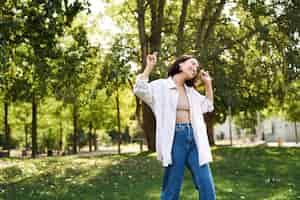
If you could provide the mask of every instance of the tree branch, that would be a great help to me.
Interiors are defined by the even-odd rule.
[[[183,41],[184,35],[184,28],[186,21],[187,9],[190,2],[190,0],[182,0],[182,5],[180,18],[177,32],[177,36],[176,51],[176,55],[179,56],[183,51],[183,47],[184,39]]]
[[[219,18],[221,14],[223,9],[224,9],[224,6],[226,2],[225,0],[221,0],[221,1],[218,6],[212,17],[212,18],[209,23],[205,34],[204,37],[203,44],[204,48],[205,48],[208,42],[208,39],[211,34],[212,33]]]

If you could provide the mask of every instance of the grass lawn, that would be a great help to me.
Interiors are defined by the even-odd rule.
[[[101,199],[110,200],[159,200],[160,190],[163,172],[160,162],[156,160],[156,153],[149,153],[145,152],[141,154],[129,154],[86,157],[72,156],[21,160],[23,159],[4,159],[0,160],[0,199],[19,200],[95,200]],[[245,148],[239,148],[219,147],[213,149],[214,161],[211,165],[216,187],[217,197],[218,200],[236,200],[240,199],[259,200],[300,200],[300,148],[273,148],[267,147]],[[198,200],[198,195],[194,187],[191,176],[186,168],[184,181],[182,187],[180,200]]]

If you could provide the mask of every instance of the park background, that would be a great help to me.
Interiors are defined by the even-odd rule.
[[[178,56],[186,53],[194,55],[199,61],[203,69],[208,70],[213,78],[215,111],[204,115],[214,159],[211,165],[215,181],[218,199],[242,199],[259,200],[300,199],[300,154],[298,133],[300,128],[300,42],[300,2],[296,0],[144,0],[36,0],[0,0],[0,119],[0,198],[5,199],[150,199],[159,199],[162,171],[155,154],[155,120],[149,108],[132,93],[136,75],[145,69],[147,53],[158,52],[158,62],[150,80],[166,77],[169,64]],[[197,199],[197,194],[190,175],[187,171],[181,194],[181,199]],[[204,93],[204,85],[198,84],[197,91]]]

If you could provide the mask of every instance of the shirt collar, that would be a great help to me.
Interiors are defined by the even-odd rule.
[[[167,78],[167,82],[168,88],[172,89],[176,89],[177,87],[175,83],[172,78],[172,76],[170,76]],[[187,86],[185,82],[184,85],[184,86],[187,92],[191,91],[190,90],[190,87]]]

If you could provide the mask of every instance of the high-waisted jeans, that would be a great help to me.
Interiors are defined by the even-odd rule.
[[[160,196],[160,200],[178,200],[183,179],[185,166],[188,168],[191,173],[196,190],[197,189],[199,196],[199,200],[214,200],[216,199],[214,183],[209,164],[199,165],[198,156],[198,152],[196,144],[194,139],[193,130],[191,123],[176,123],[174,139],[172,149],[172,164],[164,167],[164,171],[162,187]]]

